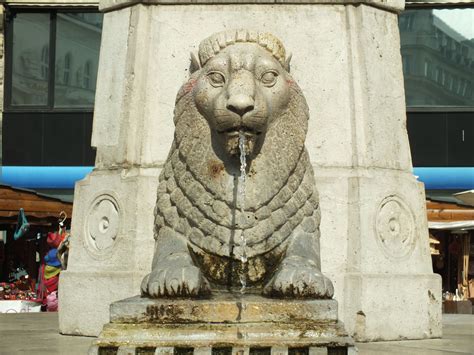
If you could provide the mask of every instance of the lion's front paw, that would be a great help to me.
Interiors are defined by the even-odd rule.
[[[280,266],[273,278],[264,286],[263,294],[268,297],[289,298],[306,298],[325,299],[332,298],[334,291],[331,281],[326,277],[314,266],[305,264],[301,265],[292,263]]]
[[[210,289],[208,281],[204,277],[200,269],[192,265],[178,266],[155,267],[150,274],[146,276],[142,282],[141,287],[142,294],[145,295],[156,298],[161,297],[196,297],[206,295],[210,293]]]

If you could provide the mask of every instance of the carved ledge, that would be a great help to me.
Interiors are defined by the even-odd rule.
[[[356,5],[363,4],[398,13],[404,10],[405,4],[405,0],[100,0],[100,11],[107,12],[122,8],[132,6],[139,4],[152,5],[227,5],[231,4],[235,5],[242,4],[253,4],[294,5],[311,4],[315,5],[319,4],[328,5]]]

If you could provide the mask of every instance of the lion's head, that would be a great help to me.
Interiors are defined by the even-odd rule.
[[[285,66],[285,51],[278,39],[271,35],[253,33],[246,31],[232,31],[217,34],[202,42],[200,46],[200,58],[201,74],[198,79],[193,93],[196,105],[199,111],[205,118],[228,154],[233,155],[238,154],[238,142],[239,132],[243,133],[247,138],[246,152],[251,155],[257,146],[261,146],[262,138],[274,119],[282,114],[288,104],[290,96],[289,76]],[[262,43],[268,46],[263,48]]]
[[[200,43],[199,50],[199,60],[193,55],[191,61],[191,77],[181,88],[176,99],[175,121],[176,127],[175,144],[194,176],[215,195],[221,197],[230,205],[235,204],[232,179],[238,172],[238,136],[241,131],[247,138],[246,152],[249,157],[249,175],[246,183],[247,201],[246,205],[250,210],[256,209],[269,201],[284,185],[294,169],[303,151],[308,119],[308,110],[306,102],[298,86],[289,74],[289,59],[281,42],[271,34],[245,30],[233,30],[215,34]]]

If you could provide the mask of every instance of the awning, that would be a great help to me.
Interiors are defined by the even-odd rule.
[[[453,194],[453,196],[465,203],[471,206],[474,206],[474,190],[467,190],[469,191],[465,191]]]
[[[57,219],[62,210],[70,217],[72,214],[72,203],[68,202],[52,197],[37,193],[33,191],[0,184],[0,225],[10,224],[16,224],[20,208],[22,207],[30,223],[41,225],[51,223],[51,219]]]
[[[474,230],[474,220],[469,220],[471,221],[465,221],[443,222],[428,222],[428,225],[429,229],[446,230],[457,230],[461,231]]]

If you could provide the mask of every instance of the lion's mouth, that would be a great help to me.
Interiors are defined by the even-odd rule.
[[[242,134],[245,138],[244,143],[246,155],[251,155],[255,149],[256,143],[258,139],[262,132],[252,128],[243,126],[238,127],[232,127],[218,132],[224,137],[225,141],[225,148],[230,155],[239,155],[240,153],[239,142]]]
[[[258,130],[249,127],[243,126],[239,127],[231,127],[227,129],[218,131],[218,133],[223,134],[224,134],[230,138],[237,137],[242,133],[243,134],[247,137],[254,137],[260,135],[262,132]]]

